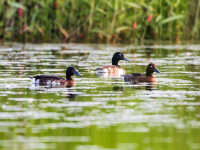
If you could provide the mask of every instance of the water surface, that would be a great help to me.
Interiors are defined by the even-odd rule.
[[[0,149],[11,150],[11,149],[20,150],[24,149],[29,150],[38,150],[42,149],[47,150],[122,150],[186,150],[196,150],[200,149],[200,75],[199,69],[200,65],[200,45],[151,45],[141,46],[127,45],[123,46],[103,45],[67,44],[46,44],[38,45],[28,44],[24,45],[18,44],[13,44],[0,47],[0,102],[1,106],[0,111]],[[122,78],[100,77],[96,75],[96,68],[107,64],[111,64],[111,60],[113,53],[118,51],[123,52],[128,59],[132,60],[132,62],[119,61],[119,65],[123,67],[128,73],[136,72],[141,73],[145,72],[147,64],[151,62],[155,63],[162,74],[154,74],[158,81],[156,84],[150,85],[144,83],[135,85],[124,83]],[[31,84],[30,79],[25,76],[29,75],[32,76],[40,74],[57,75],[65,78],[65,72],[68,66],[75,66],[83,76],[81,77],[73,76],[78,84],[73,88],[37,86]]]

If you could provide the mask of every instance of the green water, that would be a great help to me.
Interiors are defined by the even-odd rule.
[[[200,45],[163,45],[139,46],[129,45],[123,46],[101,45],[61,44],[26,45],[14,44],[11,46],[0,46],[0,53],[0,148],[2,150],[38,150],[42,149],[49,150],[153,150],[196,150],[200,149],[200,75],[199,69],[200,65]],[[119,65],[123,67],[128,73],[136,72],[140,73],[145,72],[147,64],[151,62],[155,63],[162,74],[154,74],[158,81],[156,84],[148,85],[143,83],[135,85],[124,83],[122,78],[100,77],[96,75],[96,68],[106,64],[110,64],[113,53],[118,51],[123,52],[128,59],[132,60],[132,62],[119,61]],[[30,82],[26,75],[31,76],[41,74],[57,75],[65,78],[65,69],[70,66],[74,66],[83,76],[74,76],[74,80],[78,83],[73,88],[36,86]]]

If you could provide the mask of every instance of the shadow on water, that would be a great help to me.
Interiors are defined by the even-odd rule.
[[[124,89],[124,87],[123,86],[119,87],[121,86],[113,86],[113,91],[123,91]]]
[[[74,85],[72,86],[66,86],[66,90],[67,88],[66,93],[66,97],[71,99],[69,100],[71,101],[75,101],[76,96],[79,95],[75,92],[76,91],[71,88],[76,86]]]
[[[151,91],[156,89],[157,85],[154,83],[150,83],[146,85],[146,90],[147,90]]]
[[[75,101],[76,96],[79,94],[81,93],[79,93],[74,90],[73,91],[73,87],[75,87],[75,84],[70,86],[69,85],[65,85],[51,84],[44,84],[46,85],[42,84],[44,85],[34,84],[32,82],[29,88],[30,90],[41,91],[46,91],[51,90],[51,92],[59,92],[61,88],[66,94],[66,98],[70,98],[70,101]]]
[[[157,90],[157,82],[143,83],[128,83],[126,82],[124,87],[122,88],[129,88],[137,90],[144,90],[145,89],[150,91],[155,90]]]

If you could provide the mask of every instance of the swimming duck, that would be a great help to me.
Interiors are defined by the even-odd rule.
[[[120,75],[124,75],[126,72],[123,68],[118,65],[118,63],[120,60],[131,61],[125,57],[123,53],[119,52],[117,52],[113,55],[112,60],[112,65],[106,65],[100,68],[97,68],[97,74],[106,73],[108,73],[110,75],[115,75],[113,76]]]
[[[133,83],[142,82],[156,82],[156,78],[153,76],[153,72],[155,72],[161,74],[159,70],[157,69],[155,64],[152,63],[148,64],[148,65],[146,69],[146,74],[140,73],[132,73],[125,76],[124,77],[124,81],[127,82],[135,82]]]
[[[61,85],[72,86],[76,83],[73,79],[72,76],[75,75],[81,76],[81,74],[74,68],[76,67],[68,67],[66,71],[66,79],[64,79],[64,78],[52,75],[40,75],[32,77],[28,76],[26,77],[29,77],[31,80],[31,82],[36,84],[43,85],[59,84]]]

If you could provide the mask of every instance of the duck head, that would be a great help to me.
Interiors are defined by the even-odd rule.
[[[112,65],[117,65],[118,67],[118,61],[122,60],[129,61],[131,61],[125,57],[123,53],[119,52],[117,52],[113,55],[112,60]]]
[[[67,80],[71,80],[73,75],[83,76],[75,69],[77,68],[70,66],[72,67],[68,67],[66,71],[66,78]]]
[[[155,64],[152,63],[148,64],[148,65],[146,69],[146,76],[152,76],[153,75],[153,71],[154,72],[161,74],[161,73],[157,68]]]

